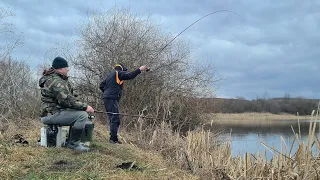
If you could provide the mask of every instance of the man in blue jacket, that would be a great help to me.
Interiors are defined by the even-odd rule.
[[[100,83],[100,89],[103,93],[104,104],[107,112],[109,112],[108,115],[110,122],[110,143],[121,144],[121,143],[118,139],[117,132],[118,134],[118,129],[120,125],[119,108],[119,102],[122,95],[123,84],[125,80],[127,80],[134,79],[137,75],[141,73],[141,71],[147,71],[149,67],[145,66],[142,66],[134,71],[130,72],[126,72],[128,70],[125,65],[121,64],[116,64],[113,72],[109,73],[105,80]]]

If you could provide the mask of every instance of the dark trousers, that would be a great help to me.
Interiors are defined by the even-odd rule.
[[[111,114],[114,113],[119,113],[119,100],[112,99],[106,98],[104,100],[104,104],[107,112],[110,112],[108,115],[110,123],[110,140],[117,141],[118,141],[118,137],[117,135],[120,124],[120,116],[117,114]]]

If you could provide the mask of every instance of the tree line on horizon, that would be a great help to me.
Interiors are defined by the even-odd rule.
[[[201,99],[202,108],[205,113],[237,113],[256,112],[260,112],[258,113],[265,112],[275,114],[287,113],[296,115],[297,113],[300,115],[310,115],[313,110],[317,110],[318,106],[319,100],[315,99],[309,99],[302,97],[291,97],[287,93],[284,97],[278,98],[257,98],[253,100],[247,100],[241,97],[235,99],[215,98],[205,98]]]

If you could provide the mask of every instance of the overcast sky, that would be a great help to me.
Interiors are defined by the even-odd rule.
[[[197,19],[204,15],[214,11],[225,9],[234,11],[242,16],[246,20],[247,26],[237,15],[230,13],[221,13],[210,16],[202,20],[184,33],[179,38],[190,42],[193,48],[192,55],[196,58],[214,63],[216,68],[226,79],[220,83],[217,93],[217,97],[233,98],[239,96],[249,99],[253,99],[267,95],[268,98],[277,97],[283,97],[286,92],[295,97],[302,96],[308,98],[320,98],[320,77],[319,73],[320,69],[319,63],[320,51],[320,0],[303,1],[299,0],[274,0],[270,1],[248,0],[174,0],[166,1],[156,0],[152,1],[142,0],[132,0],[128,1],[120,0],[109,1],[83,0],[56,0],[52,1],[34,0],[1,0],[0,6],[9,8],[15,15],[9,19],[16,27],[18,32],[23,32],[24,45],[14,51],[14,57],[27,60],[31,67],[35,67],[41,63],[50,49],[63,40],[76,38],[78,34],[76,30],[86,18],[89,10],[107,10],[115,6],[127,7],[144,17],[149,15],[162,24],[165,29],[175,35]]]

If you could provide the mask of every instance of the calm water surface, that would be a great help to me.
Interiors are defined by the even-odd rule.
[[[280,120],[275,123],[271,123],[263,122],[259,124],[258,123],[238,124],[229,124],[221,125],[225,132],[221,137],[221,139],[226,140],[230,140],[232,148],[232,154],[235,156],[239,155],[243,155],[247,152],[254,154],[258,152],[263,153],[266,151],[267,159],[270,160],[274,154],[265,147],[260,143],[263,142],[269,146],[273,147],[277,150],[281,152],[281,142],[284,150],[285,150],[285,143],[289,153],[291,146],[294,139],[294,134],[291,127],[291,125],[296,133],[300,132],[299,131],[298,124],[298,120]],[[300,120],[300,126],[302,138],[306,143],[309,130],[310,120]],[[296,152],[297,142],[296,140],[291,154],[293,154]],[[318,138],[320,134],[319,131],[319,123],[317,123],[316,133],[317,133]],[[318,152],[314,144],[313,151],[315,155]],[[285,141],[281,140],[281,136]],[[231,137],[229,136],[231,131]]]

